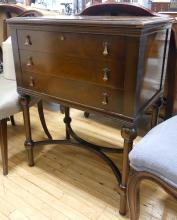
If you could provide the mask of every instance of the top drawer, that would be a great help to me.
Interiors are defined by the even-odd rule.
[[[119,58],[125,55],[125,39],[121,36],[112,36],[100,34],[75,33],[66,32],[64,33],[56,32],[43,31],[23,30],[18,30],[18,36],[19,48],[27,50],[36,51],[56,53],[62,55],[78,56],[84,58],[90,58],[99,57],[105,59],[113,58],[114,57]]]

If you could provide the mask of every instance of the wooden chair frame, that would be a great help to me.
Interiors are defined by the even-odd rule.
[[[140,185],[143,180],[149,180],[153,182],[154,182],[160,186],[170,195],[177,201],[177,188],[176,188],[165,182],[165,181],[158,177],[150,173],[146,172],[142,172],[134,171],[133,169],[133,174],[129,179],[127,193],[129,207],[130,213],[130,220],[137,220],[139,219],[140,209]]]

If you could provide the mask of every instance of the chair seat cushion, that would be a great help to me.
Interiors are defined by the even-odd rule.
[[[130,164],[135,170],[140,171],[145,171],[154,174],[162,179],[171,185],[177,188],[177,116],[174,116],[155,127],[149,132],[144,136],[138,144],[134,146],[133,150],[129,153]]]
[[[2,119],[14,114],[22,110],[19,104],[19,96],[16,90],[16,81],[12,80],[8,80],[3,77],[3,75],[1,75],[0,78],[0,119]]]
[[[19,95],[17,91],[16,81],[7,79],[5,79],[3,74],[1,74],[0,77],[0,120],[16,113],[20,112],[22,109],[19,103]],[[30,106],[31,106],[37,103],[40,99],[35,97],[32,97],[30,102]]]

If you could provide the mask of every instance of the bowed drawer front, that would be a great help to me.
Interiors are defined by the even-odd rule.
[[[24,50],[20,50],[20,54],[21,60],[22,71],[28,71],[36,73],[36,74],[41,73],[50,75],[54,75],[57,77],[69,78],[74,80],[86,81],[92,83],[110,87],[114,88],[123,89],[124,85],[124,63],[119,60],[113,59],[115,60],[107,60],[107,61],[96,59],[87,59],[79,57],[72,57],[68,55],[61,56],[56,53],[43,53],[31,51]],[[40,64],[43,63],[43,65]]]
[[[112,112],[116,112],[117,111],[122,112],[122,100],[123,94],[122,90],[111,89],[106,87],[99,86],[84,82],[80,82],[75,80],[66,79],[57,77],[53,75],[46,75],[44,78],[44,75],[40,73],[39,74],[27,72],[23,72],[23,83],[24,87],[28,89],[32,89],[37,92],[54,97],[60,97],[60,100],[67,101],[69,100],[77,104],[81,103],[85,106],[90,106],[104,110],[108,110]]]
[[[33,51],[37,51],[44,52],[54,53],[54,52],[58,54],[58,56],[69,55],[75,57],[79,57],[91,59],[98,58],[104,60],[113,59],[117,59],[121,58],[125,51],[125,38],[112,35],[102,34],[92,34],[64,32],[63,33],[57,32],[52,32],[46,31],[48,32],[40,31],[18,30],[19,48],[21,49]]]

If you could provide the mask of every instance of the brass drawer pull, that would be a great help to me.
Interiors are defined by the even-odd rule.
[[[62,34],[60,37],[61,42],[62,41],[66,40],[65,39],[65,38]]]
[[[27,64],[25,65],[28,67],[32,67],[30,66],[34,65],[32,58],[30,57],[28,60]]]
[[[26,37],[24,45],[26,46],[28,46],[32,45],[31,39],[29,35],[27,36]]]
[[[103,81],[108,81],[109,77],[109,72],[110,72],[109,68],[103,68],[103,79],[102,77]]]
[[[108,42],[104,42],[103,44],[104,50],[103,51],[103,55],[106,56],[108,55]]]
[[[30,87],[34,87],[35,83],[34,84],[34,79],[31,75],[29,85]]]
[[[107,105],[108,103],[108,95],[105,91],[103,94],[103,99],[102,103],[103,105]]]

